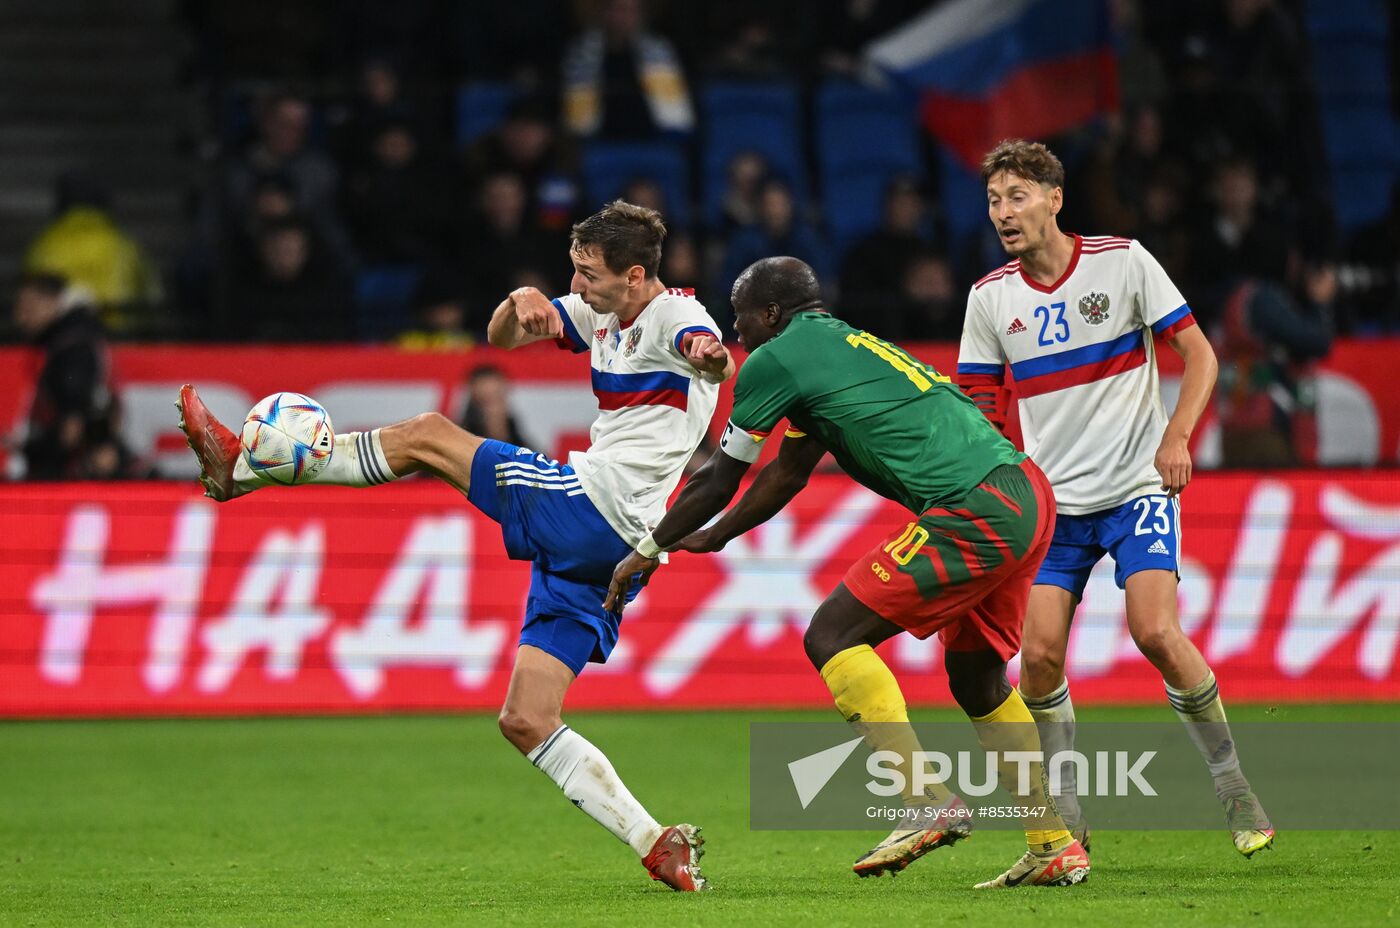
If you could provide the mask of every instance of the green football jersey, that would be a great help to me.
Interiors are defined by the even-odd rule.
[[[757,446],[782,419],[823,444],[852,479],[919,514],[933,507],[957,504],[997,466],[1020,463],[1024,458],[950,379],[891,344],[820,311],[796,314],[785,330],[753,352],[742,366],[735,387],[731,427],[748,433],[752,442],[730,432],[725,440],[737,442],[731,456],[753,460]]]

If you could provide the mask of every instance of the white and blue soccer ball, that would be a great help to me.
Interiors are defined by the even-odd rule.
[[[310,482],[330,461],[334,443],[333,427],[329,415],[319,403],[303,394],[279,391],[258,402],[249,413],[242,427],[240,438],[243,456],[253,472],[271,483],[292,485]]]

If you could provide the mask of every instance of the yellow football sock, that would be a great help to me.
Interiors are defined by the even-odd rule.
[[[997,753],[999,778],[1004,789],[1028,806],[1045,808],[1044,815],[1026,815],[1025,824],[1028,847],[1044,851],[1057,850],[1072,841],[1071,833],[1066,830],[1049,792],[1043,764],[1034,762],[1029,765],[1029,793],[1018,795],[1018,764],[1004,759],[1007,752],[1020,751],[1039,752],[1041,747],[1035,722],[1019,693],[1014,688],[1005,701],[988,715],[971,718],[983,748]]]
[[[898,768],[905,778],[905,803],[928,803],[942,806],[951,796],[942,784],[931,784],[916,796],[913,791],[913,753],[922,749],[908,719],[906,704],[896,679],[881,658],[866,644],[842,650],[829,660],[820,672],[834,698],[837,708],[872,751],[888,750],[897,753],[902,759]]]

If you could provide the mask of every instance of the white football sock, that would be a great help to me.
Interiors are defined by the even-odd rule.
[[[1168,700],[1186,728],[1207,766],[1213,779],[1217,796],[1223,800],[1249,792],[1250,786],[1241,769],[1213,671],[1208,670],[1206,677],[1199,684],[1187,690],[1178,690],[1166,684]]]
[[[318,483],[351,486],[371,486],[388,482],[398,477],[390,468],[382,448],[379,429],[365,432],[349,432],[335,436],[333,450],[327,465],[314,477],[313,482]]]
[[[1073,751],[1076,731],[1075,716],[1066,678],[1052,692],[1040,697],[1029,697],[1022,692],[1022,698],[1036,723],[1046,763],[1046,772],[1052,783],[1056,783],[1050,762],[1058,752]],[[1075,831],[1082,823],[1082,813],[1078,802],[1076,768],[1074,762],[1062,760],[1058,766],[1059,772],[1058,782],[1054,794],[1058,808],[1067,828]]]
[[[561,726],[527,755],[528,759],[551,778],[574,804],[631,847],[641,858],[649,853],[663,829],[630,793],[604,754],[588,741],[565,725]]]

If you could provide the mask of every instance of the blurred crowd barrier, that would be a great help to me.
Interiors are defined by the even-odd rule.
[[[548,343],[509,353],[489,349],[455,352],[416,352],[387,347],[243,345],[113,345],[110,357],[120,402],[120,431],[127,447],[158,475],[173,479],[194,478],[198,468],[179,431],[173,404],[178,387],[192,376],[211,409],[235,429],[255,401],[275,391],[292,390],[312,396],[329,409],[336,429],[343,432],[381,426],[433,409],[461,422],[470,391],[471,374],[481,368],[497,368],[510,382],[509,403],[521,435],[532,448],[562,459],[569,451],[587,448],[589,429],[598,411],[586,366],[571,362]],[[1391,379],[1400,339],[1344,340],[1314,370],[1313,422],[1316,463],[1331,467],[1368,467],[1400,465],[1400,399]],[[0,433],[18,436],[23,430],[38,356],[22,348],[0,348]],[[1197,466],[1208,470],[1221,465],[1225,441],[1216,407],[1209,409],[1192,439]],[[907,343],[914,355],[947,373],[956,370],[957,345],[949,343]],[[1176,354],[1159,343],[1156,347],[1165,403],[1173,409],[1182,367]],[[712,425],[712,437],[723,431],[733,388],[724,388]],[[0,445],[0,465],[15,476],[16,464]],[[1019,439],[1013,404],[1012,436]]]
[[[271,489],[220,507],[186,483],[0,485],[0,716],[221,714],[496,709],[504,698],[529,579],[529,565],[507,560],[497,527],[447,487],[423,479],[370,490],[329,487]],[[1185,491],[1181,622],[1211,662],[1231,702],[1399,700],[1400,480],[1383,471],[1317,471],[1204,473]],[[820,473],[785,512],[713,556],[675,555],[623,617],[621,642],[606,667],[589,667],[569,697],[573,708],[830,707],[830,696],[803,654],[800,637],[815,607],[848,569],[908,518],[904,510],[837,475]],[[1078,703],[1161,701],[1161,682],[1131,642],[1107,558],[1090,579],[1071,637],[1068,667]],[[883,648],[911,702],[948,703],[939,644],[901,635]]]

